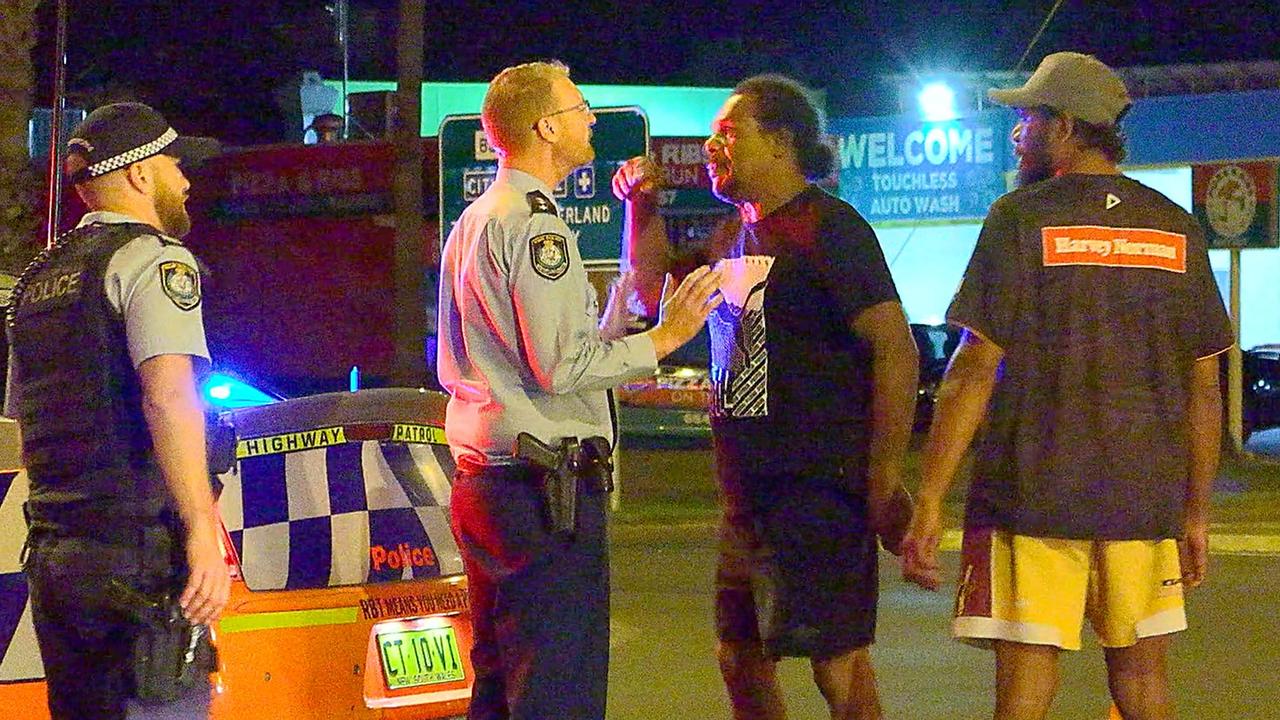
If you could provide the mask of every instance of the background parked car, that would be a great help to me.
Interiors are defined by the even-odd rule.
[[[619,416],[624,440],[634,445],[697,445],[710,443],[710,428],[707,413],[710,385],[707,367],[706,339],[695,339],[671,357],[675,364],[663,365],[655,376],[624,385],[617,392],[621,406]],[[915,323],[910,326],[920,354],[920,378],[914,425],[916,432],[926,431],[932,418],[937,391],[951,354],[959,342],[960,329],[951,326]]]
[[[951,356],[959,342],[960,328],[944,324],[935,325],[914,323],[910,327],[920,355],[919,361],[920,373],[914,428],[918,432],[926,432],[932,419],[938,389]]]
[[[1246,441],[1252,432],[1280,426],[1280,343],[1257,346],[1243,353],[1243,436]]]
[[[1252,433],[1280,426],[1280,343],[1257,346],[1242,353],[1242,387],[1243,437],[1246,441]],[[960,330],[956,327],[944,325],[912,324],[911,329],[920,353],[920,371],[919,394],[916,410],[915,429],[919,432],[926,431],[932,419],[938,388],[951,356],[959,342]],[[1223,394],[1225,407],[1227,370],[1225,359],[1221,365]]]
[[[667,358],[654,376],[625,384],[618,389],[616,395],[620,407],[618,416],[623,447],[708,447],[712,441],[708,410],[710,394],[708,341],[705,328],[698,336]]]

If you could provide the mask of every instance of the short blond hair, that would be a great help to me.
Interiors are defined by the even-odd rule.
[[[537,61],[509,67],[500,72],[490,83],[483,102],[481,120],[490,145],[503,155],[524,149],[531,142],[534,126],[540,118],[555,110],[552,87],[556,80],[569,77],[569,67],[558,61]]]

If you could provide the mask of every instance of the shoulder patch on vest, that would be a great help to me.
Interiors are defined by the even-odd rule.
[[[569,266],[569,256],[566,237],[555,233],[544,233],[533,237],[530,241],[530,255],[533,268],[538,275],[549,280],[557,280],[566,274]]]
[[[181,261],[165,261],[158,266],[161,277],[161,286],[166,296],[180,309],[186,311],[192,310],[200,304],[201,298],[199,273],[191,266]]]
[[[540,191],[536,190],[527,193],[526,198],[529,204],[531,213],[538,214],[538,213],[558,215],[554,203]]]

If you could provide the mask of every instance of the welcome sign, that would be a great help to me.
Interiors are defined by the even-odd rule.
[[[1013,121],[1012,113],[999,109],[948,122],[924,122],[905,116],[832,120],[830,128],[837,149],[840,196],[855,206],[871,223],[902,221],[982,219],[993,202],[1008,189],[1004,174],[1012,167],[1012,147],[1009,137]]]

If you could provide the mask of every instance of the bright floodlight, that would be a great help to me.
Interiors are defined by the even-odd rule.
[[[944,121],[953,120],[958,117],[955,105],[955,92],[943,82],[933,82],[924,86],[918,95],[918,101],[924,121]]]

